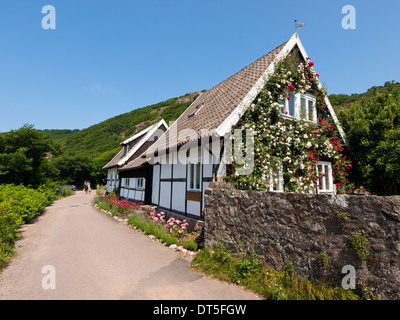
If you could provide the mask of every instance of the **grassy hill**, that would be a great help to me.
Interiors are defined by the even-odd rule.
[[[329,95],[329,99],[337,114],[342,108],[350,107],[349,106],[354,103],[359,102],[363,99],[369,99],[374,97],[380,93],[390,92],[394,95],[400,93],[400,83],[392,81],[388,81],[382,86],[374,86],[368,90],[364,93],[347,95],[343,94],[333,94]]]
[[[106,120],[82,130],[44,130],[51,138],[62,146],[63,156],[86,156],[103,163],[104,166],[120,149],[120,142],[151,125],[163,118],[168,123],[175,120],[180,116],[202,91],[196,91],[182,96],[169,99],[155,104],[140,108],[135,109],[127,113],[122,114]]]
[[[79,129],[69,130],[71,129],[45,129],[47,130],[42,130],[42,131],[50,136],[50,138],[61,145],[65,145],[67,139],[73,134],[79,131]]]

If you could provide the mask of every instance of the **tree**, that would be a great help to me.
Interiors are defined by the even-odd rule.
[[[52,178],[66,184],[83,185],[84,181],[91,181],[92,164],[92,160],[88,156],[80,155],[70,156],[72,155],[65,155],[52,159],[51,163],[54,167],[55,174]]]
[[[0,134],[0,183],[11,183],[38,186],[46,181],[46,174],[48,163],[46,156],[54,153],[58,153],[60,147],[50,139],[48,135],[40,131],[33,128],[33,125],[26,125],[17,130],[12,130],[8,132]]]
[[[353,162],[353,166],[352,179],[361,186],[361,184],[374,193],[388,195],[399,194],[400,188],[400,95],[391,93],[391,90],[384,93],[379,93],[375,96],[369,99],[364,99],[360,102],[354,103],[349,107],[342,110],[338,115],[349,140],[350,146],[350,151]]]

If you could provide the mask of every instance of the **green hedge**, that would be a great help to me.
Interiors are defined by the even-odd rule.
[[[21,185],[17,186],[7,184],[9,185],[0,185],[0,270],[7,264],[13,255],[14,251],[14,240],[16,236],[16,233],[20,226],[42,212],[43,209],[55,199],[55,194],[52,190],[45,188],[32,189]]]

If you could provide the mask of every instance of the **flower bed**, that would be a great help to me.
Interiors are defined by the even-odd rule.
[[[123,200],[117,197],[114,193],[109,193],[111,194],[96,197],[94,201],[98,208],[110,212],[113,216],[118,217],[123,219],[127,219],[129,225],[138,229],[142,230],[145,234],[152,235],[157,239],[169,246],[175,244],[181,246],[187,250],[196,251],[197,249],[197,244],[195,240],[197,238],[197,234],[187,232],[188,223],[186,219],[180,220],[172,217],[167,220],[164,212],[157,212],[155,207],[144,206],[143,203],[137,204],[128,200]]]

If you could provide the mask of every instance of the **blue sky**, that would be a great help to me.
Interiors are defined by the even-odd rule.
[[[294,19],[306,23],[306,27],[299,29],[300,38],[322,81],[328,87],[328,93],[361,93],[375,85],[383,85],[386,80],[400,81],[400,65],[398,61],[400,49],[398,16],[400,12],[400,1],[342,0],[329,1],[311,0],[268,1],[264,0],[149,0],[143,1],[129,0],[0,0],[0,132],[19,128],[25,123],[34,124],[37,129],[82,129],[122,113],[194,91],[210,88],[290,38],[294,32]],[[44,16],[41,11],[46,4],[56,8],[56,30],[43,30],[41,23]],[[343,5],[353,5],[356,10],[356,30],[342,29]]]

